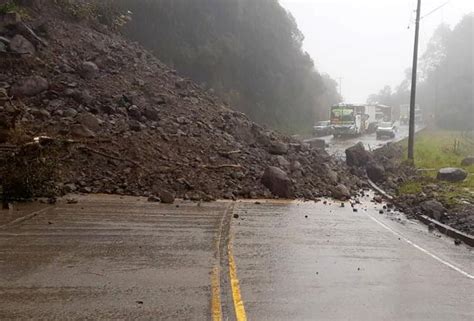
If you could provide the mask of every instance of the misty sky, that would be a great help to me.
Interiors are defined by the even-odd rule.
[[[411,66],[413,47],[416,0],[280,0],[280,3],[292,13],[305,37],[304,49],[312,56],[319,71],[328,73],[335,79],[342,77],[342,93],[346,102],[365,102],[369,94],[376,92],[386,84],[396,87],[404,77],[404,70]],[[422,20],[420,35],[420,55],[425,47],[434,30],[442,21],[453,27],[466,13],[474,11],[474,0],[452,0],[444,7]],[[422,16],[439,6],[447,2],[447,0],[422,0]]]

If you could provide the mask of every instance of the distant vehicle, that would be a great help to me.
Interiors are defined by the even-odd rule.
[[[331,122],[329,121],[320,121],[316,123],[316,124],[313,128],[313,132],[314,136],[318,137],[323,136],[331,135],[333,131],[332,129]]]
[[[374,126],[376,123],[375,114],[376,116],[375,106],[348,104],[340,104],[331,107],[331,124],[333,128],[334,137],[351,136],[358,136],[371,131],[374,132],[376,127]]]
[[[409,104],[405,104],[400,106],[400,124],[403,125],[407,125],[409,124],[409,120],[410,106]],[[423,122],[422,112],[420,107],[417,103],[415,106],[415,124],[419,124]]]
[[[376,137],[377,139],[381,139],[383,137],[395,138],[396,137],[397,127],[391,122],[381,122],[378,126],[377,130],[376,131]]]

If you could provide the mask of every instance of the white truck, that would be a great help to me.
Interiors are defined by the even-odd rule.
[[[376,107],[374,106],[359,104],[339,104],[331,107],[331,124],[335,137],[350,136],[356,136],[375,131],[376,127]]]

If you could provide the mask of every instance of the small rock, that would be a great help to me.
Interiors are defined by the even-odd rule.
[[[442,221],[444,217],[447,210],[446,209],[443,205],[443,204],[438,201],[434,200],[429,200],[420,204],[420,206],[424,213],[430,217],[433,218],[438,221]]]
[[[462,241],[458,239],[455,239],[454,242],[454,244],[458,246],[462,244]]]
[[[94,132],[88,128],[83,125],[79,124],[75,124],[71,126],[70,130],[70,134],[75,137],[84,138],[93,138],[96,136]]]
[[[130,117],[136,120],[142,119],[141,118],[142,115],[140,109],[135,105],[131,105],[128,109],[128,113]]]
[[[20,54],[29,54],[34,55],[36,51],[36,50],[33,44],[21,35],[17,34],[11,40],[9,46],[10,51]]]
[[[64,192],[69,193],[73,193],[77,191],[77,186],[73,183],[69,183],[64,185]]]
[[[159,121],[160,119],[158,111],[155,108],[151,107],[146,107],[144,111],[144,116],[148,119],[154,121]]]
[[[428,226],[428,231],[431,232],[435,230],[435,224],[434,223],[430,223]]]
[[[74,109],[69,107],[64,110],[63,115],[65,117],[73,118],[79,113]]]
[[[85,78],[86,79],[92,79],[98,76],[99,70],[98,66],[95,63],[88,61],[82,63],[78,71],[81,77]]]
[[[236,220],[237,218],[238,220],[239,216],[238,214],[234,214],[233,216]]]
[[[277,155],[277,161],[280,168],[289,168],[290,166],[290,162],[283,156],[279,155],[278,157]]]
[[[160,198],[162,203],[169,204],[170,204],[174,203],[175,199],[175,198],[174,194],[167,190],[162,190],[160,193]]]
[[[78,200],[74,198],[69,198],[67,199],[66,200],[67,204],[77,204],[78,202]]]
[[[377,203],[381,203],[383,202],[383,198],[381,196],[377,195],[373,197],[373,201]]]
[[[379,214],[384,214],[384,211],[383,210],[379,210]]]
[[[34,96],[41,93],[49,88],[49,82],[44,78],[40,76],[32,76],[23,78],[14,84],[11,88],[10,94],[16,97]]]
[[[91,113],[87,112],[85,113],[79,114],[76,118],[77,122],[82,125],[90,129],[91,130],[96,131],[100,130],[101,126],[101,123],[97,117]]]
[[[283,155],[287,154],[289,149],[289,145],[285,143],[281,142],[272,142],[269,148],[269,153],[275,155]]]

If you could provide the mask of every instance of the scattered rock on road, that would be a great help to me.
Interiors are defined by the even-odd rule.
[[[160,192],[160,196],[161,202],[166,204],[170,204],[174,203],[175,199],[175,197],[173,193],[167,190],[163,190]]]

